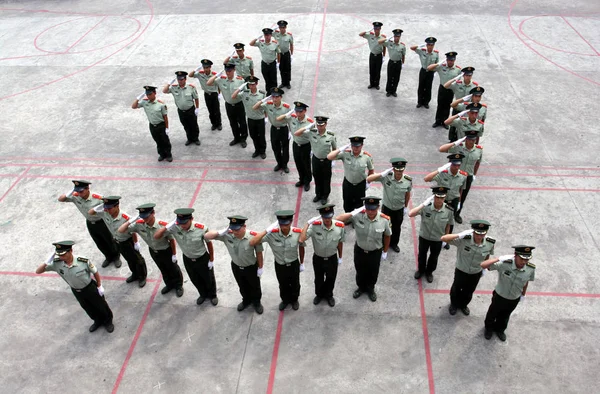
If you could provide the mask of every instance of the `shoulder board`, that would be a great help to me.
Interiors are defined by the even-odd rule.
[[[177,84],[171,84],[172,87],[176,87],[179,85]]]
[[[239,57],[236,55],[235,55],[232,57],[236,59]]]
[[[532,268],[536,268],[535,264],[531,263],[532,262],[527,262],[526,265]]]
[[[244,79],[240,76],[236,76],[236,79],[242,80]]]
[[[267,101],[268,106],[269,105],[273,105],[273,101]]]
[[[432,52],[439,53],[439,51],[437,50],[435,50]],[[424,50],[426,50],[425,48]]]
[[[456,84],[462,84],[464,83],[460,80],[458,80],[457,79]]]
[[[256,236],[258,233],[255,231],[251,230],[249,231],[252,236]]]
[[[482,107],[486,107],[487,109],[487,105],[488,104],[480,103]]]
[[[140,219],[136,220],[136,223],[140,223],[140,224],[144,223],[144,220],[143,219]]]
[[[332,133],[334,132],[328,131],[327,130],[326,134],[332,135],[332,136],[336,134]]]
[[[260,90],[257,92],[264,94],[266,94],[266,92],[262,90]]]
[[[286,108],[290,108],[290,105],[286,103],[283,103],[283,106]]]
[[[461,117],[458,118],[462,120],[467,120],[467,117],[465,117],[461,116]]]
[[[405,45],[405,43],[404,42],[400,42],[400,44]]]
[[[486,123],[480,120],[477,121],[481,124],[482,124]]]
[[[374,33],[373,32],[369,32],[370,35],[374,35]]]
[[[476,148],[481,149],[482,149],[484,148],[480,145],[476,145]]]
[[[314,225],[320,225],[323,223],[321,221],[317,220],[318,221],[314,221],[313,224]]]
[[[390,217],[388,215],[381,213],[380,212],[380,216],[388,220],[390,220]]]
[[[475,81],[472,81],[472,85],[473,84],[476,86],[480,85]]]
[[[127,214],[123,213],[122,212],[122,217],[127,220],[131,219],[130,218]]]
[[[314,120],[312,118],[308,117],[307,120],[308,122],[313,123],[314,123]]]
[[[188,84],[188,86],[195,88],[195,85],[193,84]]]
[[[160,221],[159,219],[159,224],[163,226],[166,226],[168,223],[164,221]]]
[[[443,170],[442,173],[448,173],[448,172],[447,168],[446,170]]]
[[[461,69],[461,67],[457,65],[455,65],[456,68]]]
[[[464,171],[463,170],[459,170],[459,172],[461,175],[468,176],[468,174]]]
[[[296,118],[297,118],[297,116],[294,112],[292,115],[291,113],[291,117]]]
[[[426,51],[426,48],[421,48],[422,51]],[[437,52],[436,50],[435,52]]]
[[[194,225],[195,227],[200,229],[204,229],[206,227],[203,224],[199,223],[195,223]]]
[[[469,105],[470,104],[472,103],[469,101],[463,101],[463,103],[462,103],[465,107]]]
[[[145,98],[141,101],[149,101],[148,98]]]
[[[335,225],[338,227],[344,228],[345,226],[345,224],[344,223],[339,221],[335,221]]]
[[[228,78],[227,77],[223,75],[219,78],[224,79]]]
[[[444,203],[445,207],[452,211],[454,211],[453,207],[447,203]]]
[[[491,243],[495,243],[496,241],[494,238],[490,237],[486,237],[486,241]]]
[[[410,181],[412,181],[412,177],[408,175],[404,175],[404,178]]]
[[[295,227],[294,228],[293,226],[292,231],[296,233],[301,233],[302,231],[302,229]]]
[[[211,72],[212,75],[216,75],[217,73],[214,71]]]
[[[280,231],[280,229],[278,228],[276,228],[272,230],[272,233],[279,233]]]
[[[364,154],[370,157],[372,157],[372,156],[369,152],[365,151],[363,151]]]
[[[471,239],[472,237],[472,235],[465,235],[463,239]]]
[[[157,98],[157,102],[165,104],[164,103],[162,100],[158,99]]]
[[[78,257],[77,260],[78,261],[86,263],[90,262],[89,261],[89,259],[82,257]]]
[[[252,57],[248,56],[246,56],[244,57],[250,60],[252,60]]]
[[[59,257],[55,257],[53,261],[53,262],[57,262],[61,261]]]
[[[92,194],[92,197],[98,199],[102,199],[103,197],[101,195],[97,194]]]
[[[278,29],[274,30],[274,33],[280,33],[280,31],[281,30]]]
[[[278,43],[278,41],[274,39],[272,39],[272,42],[276,44]]]
[[[381,38],[382,37],[386,38],[387,36],[385,34],[381,34]]]
[[[287,31],[287,35],[288,33],[291,37],[292,33],[291,32]]]
[[[503,260],[503,263],[512,264],[513,260],[511,259],[507,260]]]
[[[260,39],[259,41],[264,43],[266,41],[264,39]]]

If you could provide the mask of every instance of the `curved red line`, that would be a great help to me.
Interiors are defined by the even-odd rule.
[[[539,42],[535,40],[523,31],[523,25],[525,22],[535,18],[545,17],[549,16],[556,17],[560,17],[553,15],[537,15],[539,16],[534,16],[523,20],[519,25],[519,32],[525,37],[536,44],[543,47],[556,51],[571,54],[583,56],[599,56],[596,54],[588,54],[564,50],[546,45]]]
[[[51,54],[63,54],[63,52],[61,52],[49,51],[39,47],[37,43],[38,38],[48,31],[56,27],[69,23],[79,20],[89,18],[89,17],[85,16],[87,17],[82,17],[73,19],[56,24],[49,27],[45,29],[37,35],[34,39],[34,46],[37,50]]]

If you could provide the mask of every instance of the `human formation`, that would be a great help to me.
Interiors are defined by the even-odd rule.
[[[351,297],[358,298],[365,294],[373,302],[377,301],[376,287],[381,262],[387,260],[389,248],[397,254],[404,217],[420,217],[418,244],[418,267],[413,277],[432,283],[441,250],[457,247],[456,265],[448,310],[454,316],[459,309],[465,316],[471,314],[468,306],[481,277],[489,270],[498,270],[498,281],[485,319],[484,336],[489,340],[495,332],[503,342],[511,313],[524,298],[529,282],[535,279],[535,265],[531,262],[533,245],[515,245],[513,254],[493,257],[496,240],[488,235],[491,223],[483,219],[471,220],[469,229],[454,234],[454,225],[463,223],[461,213],[482,161],[483,147],[477,144],[483,133],[488,107],[481,101],[485,89],[472,79],[474,67],[461,68],[455,64],[457,52],[446,52],[446,61],[440,62],[435,37],[426,37],[424,45],[409,47],[421,60],[416,108],[429,108],[434,73],[440,77],[434,126],[448,128],[448,141],[438,151],[447,154],[448,162],[424,177],[425,182],[432,182],[431,196],[410,210],[413,177],[404,173],[409,161],[402,157],[389,158],[391,167],[380,173],[375,173],[373,156],[363,149],[366,137],[350,136],[344,146],[338,146],[336,133],[327,129],[329,118],[323,115],[308,118],[306,104],[300,101],[283,102],[284,88],[290,89],[293,36],[287,30],[287,21],[280,20],[276,31],[266,28],[248,44],[261,50],[261,71],[268,94],[258,88],[259,78],[254,75],[254,62],[244,51],[244,43],[235,43],[233,52],[224,59],[224,71],[212,72],[213,61],[204,58],[199,68],[190,72],[177,71],[175,79],[161,90],[173,95],[187,139],[186,145],[200,145],[198,121],[199,98],[196,86],[187,83],[187,77],[197,77],[202,88],[212,130],[222,130],[219,95],[223,97],[233,136],[230,146],[239,144],[244,148],[249,133],[255,148],[252,157],[266,158],[265,122],[269,121],[271,146],[277,164],[273,170],[289,173],[289,139],[299,178],[295,186],[310,190],[311,180],[315,185],[316,215],[300,227],[293,226],[294,210],[274,211],[275,221],[260,233],[247,228],[249,218],[243,215],[227,216],[228,225],[219,230],[210,230],[207,224],[194,218],[194,208],[176,208],[170,221],[157,220],[155,202],[137,205],[137,215],[129,215],[120,209],[121,196],[92,193],[90,180],[73,180],[73,189],[58,197],[58,201],[74,203],[85,219],[89,234],[104,257],[101,267],[121,267],[123,257],[132,273],[125,282],[146,286],[147,263],[141,253],[140,238],[147,244],[150,256],[161,272],[164,285],[162,295],[174,291],[178,298],[184,294],[183,277],[177,256],[178,247],[191,282],[199,294],[195,304],[218,304],[215,258],[213,241],[224,242],[231,261],[231,269],[241,295],[238,312],[252,306],[258,315],[263,313],[261,279],[264,269],[264,243],[273,251],[280,296],[279,310],[299,310],[300,275],[305,269],[305,249],[309,240],[313,245],[314,306],[324,301],[331,307],[335,306],[334,290],[338,269],[342,265],[346,232],[354,230],[356,239],[353,249],[356,288]],[[104,297],[104,290],[98,269],[88,258],[73,254],[73,241],[54,242],[54,251],[35,272],[55,271],[70,285],[77,300],[93,321],[90,333],[103,326],[113,333],[112,313]],[[373,22],[373,30],[359,33],[369,44],[369,89],[380,89],[381,70],[385,55],[389,53],[387,72],[386,97],[395,97],[406,52],[401,29],[394,29],[390,39],[381,33],[382,22]],[[156,143],[160,161],[172,161],[167,106],[156,98],[156,87],[145,86],[145,92],[134,101],[131,108],[144,108],[149,121],[150,132]],[[335,214],[335,204],[330,203],[332,167],[337,160],[342,161],[344,176],[342,187],[343,213]],[[383,198],[366,194],[372,182],[380,182]],[[277,64],[281,75],[281,85],[277,86]]]

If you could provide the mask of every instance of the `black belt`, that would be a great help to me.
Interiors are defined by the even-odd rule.
[[[82,289],[78,289],[72,288],[72,290],[79,293],[86,289],[88,287],[93,283],[95,283],[95,281],[94,280],[90,280],[90,283],[83,288]]]
[[[320,258],[324,260],[327,260],[332,259],[337,257],[337,254],[335,254],[327,257],[323,257],[318,255],[316,255]]]
[[[273,128],[278,131],[280,131],[285,128],[286,129],[288,129],[288,126],[280,126],[282,127],[270,126]]]
[[[274,63],[275,63],[275,59],[273,62],[268,63],[264,61],[261,62],[264,63],[266,65],[270,65]]]
[[[156,127],[160,126],[165,124],[165,122],[162,122],[158,124],[154,124],[150,123],[151,126]]]
[[[191,110],[195,109],[195,106],[193,106],[187,109],[182,109],[178,108],[178,110],[183,112],[187,112]]]
[[[401,60],[396,61],[392,60],[389,61],[395,63],[401,62]]]
[[[356,244],[357,248],[361,250],[364,253],[369,254],[367,253],[372,253],[380,251],[382,251],[382,248],[377,249],[369,251],[367,250],[362,249],[361,247]]]
[[[317,158],[319,157],[314,156],[314,155],[313,153],[313,157],[316,157],[314,158],[322,162],[327,161],[325,160],[329,161],[327,158],[323,159]]]

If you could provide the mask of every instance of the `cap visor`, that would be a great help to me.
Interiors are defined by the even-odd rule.
[[[151,215],[151,211],[150,213],[140,213],[139,216],[141,219],[145,219],[149,217]]]
[[[292,221],[290,220],[278,220],[278,223],[281,225],[287,225],[291,224]]]
[[[190,219],[178,219],[180,218],[176,219],[176,224],[183,224],[187,223]]]
[[[436,197],[442,198],[446,198],[446,194],[435,194]]]
[[[230,229],[233,231],[238,230],[242,227],[242,225],[236,224],[234,225],[230,225],[229,228]]]
[[[334,215],[333,211],[332,213],[328,213],[320,215],[322,216],[322,218],[327,219],[332,218]]]
[[[57,255],[61,256],[67,253],[68,251],[69,250],[65,250],[61,251],[56,251],[56,255]]]
[[[74,187],[74,191],[77,192],[81,192],[86,189],[84,188],[86,187],[79,186],[78,187]]]
[[[379,205],[375,205],[367,204],[369,205],[365,205],[365,208],[369,210],[375,210],[379,208]]]
[[[527,255],[517,254],[523,259],[524,259],[528,260],[532,258],[532,255]]]
[[[487,233],[487,231],[485,230],[481,231],[483,230],[474,230],[474,233],[481,235],[483,235]]]

